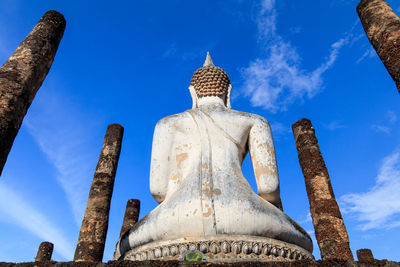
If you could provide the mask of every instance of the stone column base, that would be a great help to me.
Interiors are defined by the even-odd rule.
[[[152,242],[132,249],[125,253],[119,260],[143,261],[144,260],[179,260],[182,254],[189,250],[200,250],[206,257],[206,262],[229,262],[252,261],[289,261],[301,259],[309,259],[314,260],[313,255],[308,251],[296,245],[270,238],[242,235],[219,235],[202,238],[183,238],[172,240],[167,240]]]

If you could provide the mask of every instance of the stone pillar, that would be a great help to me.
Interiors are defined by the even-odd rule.
[[[374,48],[387,69],[397,86],[398,91],[400,92],[400,20],[388,4],[383,0],[361,0],[357,7],[357,12],[361,21],[368,38]]]
[[[46,76],[51,66],[59,44],[63,35],[66,23],[64,16],[56,11],[47,11],[29,34],[22,42],[11,56],[0,68],[0,176],[14,140],[22,123],[23,119],[35,96]]]
[[[357,253],[357,257],[359,262],[371,262],[375,260],[373,256],[372,251],[369,249],[360,249],[355,253]]]
[[[124,216],[123,223],[121,228],[120,237],[130,228],[131,228],[137,223],[139,215],[140,209],[140,200],[136,199],[130,199],[127,201],[126,210]]]
[[[316,238],[321,252],[321,258],[324,260],[330,259],[353,260],[353,256],[349,246],[349,238],[337,203],[335,199],[328,172],[321,154],[315,132],[310,120],[306,119],[301,119],[292,125],[292,128],[297,148],[299,161],[305,180],[306,188],[310,205],[310,210],[315,231]]]
[[[48,242],[42,242],[39,247],[35,261],[39,262],[42,261],[50,261],[52,256],[54,246],[52,243]]]
[[[81,261],[100,262],[102,261],[106,237],[108,228],[108,224],[110,205],[118,162],[121,149],[121,145],[123,134],[123,127],[118,124],[112,124],[108,126],[104,139],[104,142],[98,162],[90,191],[86,209],[81,227],[77,246],[74,257],[74,261]]]

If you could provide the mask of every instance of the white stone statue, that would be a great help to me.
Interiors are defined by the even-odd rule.
[[[231,88],[229,77],[221,68],[215,67],[208,53],[204,66],[194,73],[189,89],[193,100],[193,108],[184,112],[164,118],[157,123],[154,134],[152,152],[150,179],[150,191],[159,205],[141,220],[128,232],[123,235],[117,248],[115,259],[143,260],[148,259],[176,259],[187,249],[195,249],[203,251],[210,261],[225,261],[229,259],[268,260],[274,259],[287,260],[304,257],[312,258],[312,241],[306,232],[295,222],[282,212],[281,205],[278,173],[274,146],[269,123],[260,116],[231,109],[229,97]],[[241,166],[248,151],[250,154],[257,184],[257,195],[252,189],[242,173]]]

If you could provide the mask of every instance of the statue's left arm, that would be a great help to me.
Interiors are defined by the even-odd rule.
[[[271,129],[269,123],[264,119],[260,117],[257,117],[249,133],[249,150],[257,185],[258,195],[267,201],[279,208],[282,209],[280,194],[279,179],[274,146]]]
[[[166,196],[168,185],[168,156],[170,152],[171,142],[171,137],[168,130],[169,124],[164,120],[160,120],[157,124],[154,131],[151,159],[150,176],[150,189],[151,193],[155,200],[159,203],[163,202]]]

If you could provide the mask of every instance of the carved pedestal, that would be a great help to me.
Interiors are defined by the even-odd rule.
[[[143,261],[144,260],[179,260],[182,254],[189,250],[200,250],[206,257],[206,262],[229,262],[252,261],[290,261],[300,259],[314,259],[310,252],[298,246],[274,239],[253,236],[241,235],[219,235],[206,238],[200,238],[193,240],[183,238],[172,240],[153,242],[147,244],[133,249],[125,253],[119,260]]]

